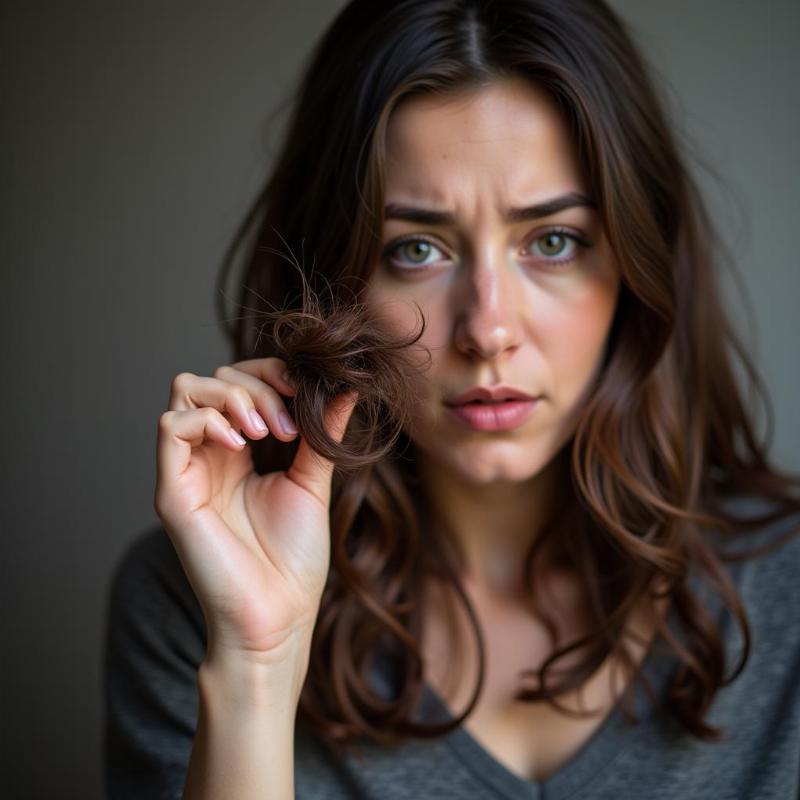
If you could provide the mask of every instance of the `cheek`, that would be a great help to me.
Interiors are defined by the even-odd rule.
[[[577,391],[590,380],[601,359],[616,305],[617,287],[613,283],[587,286],[569,298],[550,305],[546,312],[542,311],[533,323],[537,331],[536,338],[553,375],[556,390],[566,390]]]

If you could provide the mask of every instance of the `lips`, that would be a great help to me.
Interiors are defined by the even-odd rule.
[[[539,406],[541,398],[525,399],[514,398],[494,402],[474,401],[453,405],[445,405],[446,413],[455,421],[473,431],[484,433],[494,433],[509,432],[521,427]]]
[[[445,400],[445,404],[449,406],[457,406],[472,403],[498,403],[508,400],[533,400],[539,397],[511,387],[501,386],[490,387],[486,386],[475,386],[465,392],[451,397]]]

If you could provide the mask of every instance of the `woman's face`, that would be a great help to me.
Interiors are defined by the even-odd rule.
[[[548,96],[526,83],[509,80],[452,100],[420,95],[408,99],[394,110],[388,125],[383,253],[362,298],[402,335],[418,329],[417,303],[428,321],[420,343],[430,350],[432,361],[415,386],[420,400],[408,433],[421,457],[470,485],[523,481],[537,475],[573,435],[579,413],[601,362],[618,295],[620,280],[595,209],[589,206],[583,179],[565,126]],[[499,403],[451,405],[452,398],[476,387],[500,389]],[[559,204],[562,197],[570,206],[536,213],[519,210],[545,203]],[[508,401],[503,386],[539,399]]]

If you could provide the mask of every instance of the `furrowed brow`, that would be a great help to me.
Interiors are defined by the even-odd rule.
[[[505,216],[506,222],[513,223],[532,220],[552,215],[568,208],[583,206],[596,209],[597,205],[591,198],[579,193],[569,193],[530,206],[508,209]],[[451,212],[435,210],[393,203],[387,205],[384,211],[385,219],[403,220],[420,224],[435,226],[456,225],[455,215]]]

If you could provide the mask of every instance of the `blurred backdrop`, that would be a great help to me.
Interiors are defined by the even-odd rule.
[[[180,371],[208,374],[230,358],[214,316],[215,279],[225,247],[265,174],[285,118],[280,108],[312,43],[344,3],[335,0],[191,2],[4,1],[0,13],[2,104],[2,216],[3,465],[1,534],[2,656],[0,688],[4,798],[100,798],[101,663],[106,594],[112,568],[129,541],[158,521],[152,507],[157,419],[167,405],[170,380]],[[797,236],[800,229],[800,54],[800,5],[793,0],[613,0],[658,71],[676,124],[700,158],[692,162],[741,271],[745,301],[726,275],[728,299],[772,394],[774,410],[773,456],[785,468],[800,469],[800,429],[795,421],[800,379],[798,303],[800,292]]]

